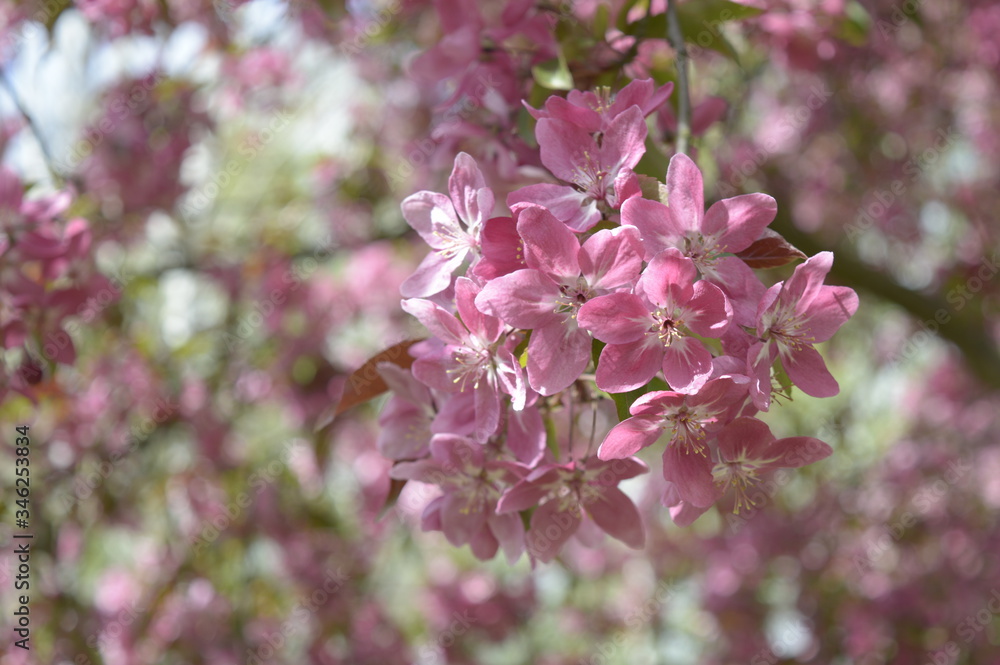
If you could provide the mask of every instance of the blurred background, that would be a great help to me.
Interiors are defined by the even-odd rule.
[[[708,0],[681,4],[692,61],[694,156],[706,174],[707,200],[760,191],[778,199],[775,229],[808,254],[835,251],[830,283],[850,285],[862,296],[859,312],[822,350],[842,392],[823,401],[800,394],[764,418],[779,436],[816,436],[832,444],[834,456],[775,483],[758,509],[737,517],[710,512],[689,528],[677,528],[641,479],[628,482],[647,523],[647,548],[635,552],[610,539],[594,549],[573,544],[551,565],[479,561],[418,524],[430,490],[414,482],[387,508],[389,462],[376,449],[381,398],[330,420],[347,376],[374,353],[422,332],[400,309],[398,288],[426,251],[399,214],[399,201],[419,189],[442,191],[458,150],[476,157],[498,197],[540,176],[531,119],[519,102],[642,78],[675,80],[675,53],[663,38],[663,2],[513,0],[509,2],[277,0],[34,0],[0,5],[0,425],[0,514],[0,663],[184,663],[767,664],[807,662],[835,665],[1000,663],[1000,299],[1000,166],[1000,5],[987,1]],[[13,647],[15,544],[14,427],[30,425],[31,652]],[[676,92],[669,108],[651,117],[647,154],[637,170],[662,179],[676,132]]]

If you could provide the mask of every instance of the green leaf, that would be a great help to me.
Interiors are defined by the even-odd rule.
[[[558,463],[560,457],[558,441],[556,427],[554,422],[550,417],[546,416],[545,418],[546,440],[546,446],[553,454],[553,455]]]
[[[606,345],[605,343],[595,338],[592,345],[592,359],[595,370],[595,372],[598,365],[600,355]]]
[[[865,8],[855,1],[851,1],[846,7],[845,12],[846,16],[837,26],[834,32],[835,37],[854,46],[863,46],[867,41],[872,22],[871,17]]]
[[[669,160],[663,153],[650,136],[647,136],[645,150],[644,154],[634,169],[637,174],[647,176],[658,180],[665,177],[669,164]],[[643,194],[644,198],[648,198],[645,191],[644,189]]]
[[[779,358],[773,370],[775,378],[781,387],[785,396],[791,401],[793,384],[790,378],[784,368],[779,357]]]
[[[715,50],[739,63],[739,57],[734,47],[722,33],[720,28],[723,23],[754,17],[764,12],[760,9],[725,0],[700,0],[679,5],[677,9],[678,21],[686,42],[701,48]],[[651,17],[647,17],[628,25],[623,31],[632,36],[665,38],[667,34],[667,15],[663,13]]]
[[[630,417],[629,407],[647,391],[645,386],[634,390],[622,393],[609,393],[616,405],[619,421],[622,421]]]
[[[565,57],[561,51],[557,58],[546,61],[532,68],[532,74],[536,82],[545,87],[551,90],[570,90],[574,88],[574,84],[572,75],[568,67]]]

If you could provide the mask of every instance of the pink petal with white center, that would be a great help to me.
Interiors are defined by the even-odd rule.
[[[728,327],[733,315],[732,307],[722,290],[708,282],[702,280],[694,284],[692,297],[684,307],[683,319],[686,326],[695,333],[704,337],[717,338],[721,337]]]
[[[532,467],[540,461],[544,453],[546,441],[546,435],[544,423],[538,409],[534,407],[529,407],[519,411],[508,409],[507,430],[507,439],[506,444],[518,461]]]
[[[608,344],[601,352],[595,378],[598,387],[602,390],[613,393],[626,392],[647,384],[660,369],[663,364],[664,350],[658,339],[651,335],[634,342],[619,344]]]
[[[486,561],[492,559],[497,553],[499,546],[498,540],[492,532],[487,523],[473,536],[469,539],[468,543],[473,554],[476,558],[482,561]]]
[[[456,318],[437,305],[427,300],[412,298],[401,301],[402,309],[416,318],[437,338],[448,344],[463,346],[468,336],[468,332]]]
[[[821,398],[836,396],[839,392],[839,384],[829,371],[820,353],[814,348],[810,346],[803,346],[795,350],[779,349],[782,360],[782,364],[791,381],[808,395]]]
[[[559,179],[569,183],[577,184],[582,189],[590,189],[585,185],[593,179],[590,171],[597,169],[598,149],[590,133],[576,125],[551,118],[542,118],[536,125],[535,134],[540,150],[542,164]]]
[[[630,457],[642,449],[656,442],[662,433],[661,418],[645,416],[634,416],[621,422],[610,431],[598,450],[598,457],[602,460],[610,460]]]
[[[442,531],[441,516],[441,509],[444,500],[444,496],[438,496],[429,503],[425,508],[421,517],[421,527],[423,531]]]
[[[472,437],[479,442],[484,442],[497,431],[500,420],[500,397],[495,386],[484,377],[475,388],[467,387],[475,392],[476,426]]]
[[[832,455],[833,450],[827,443],[812,437],[788,437],[776,441],[768,448],[766,455],[768,459],[778,458],[769,468],[799,468],[822,460]]]
[[[525,269],[493,279],[485,285],[475,301],[477,308],[488,315],[497,317],[513,327],[524,329],[533,329],[561,320],[561,316],[555,314],[556,304],[561,295],[558,285],[543,273],[537,270]]]
[[[645,543],[645,537],[643,523],[638,511],[634,504],[622,491],[615,487],[606,487],[592,499],[584,503],[584,508],[597,525],[605,532],[634,549],[641,549]]]
[[[682,240],[685,229],[675,225],[674,219],[670,216],[669,209],[662,203],[638,197],[633,197],[625,201],[621,207],[621,224],[634,226],[639,230],[644,250],[644,259],[648,261],[665,249],[677,247]]]
[[[390,469],[389,476],[394,479],[401,480],[413,480],[432,484],[436,484],[440,482],[442,474],[440,464],[432,460],[424,460],[397,463]]]
[[[718,237],[716,247],[723,252],[735,253],[747,248],[759,237],[761,233],[773,220],[777,211],[777,205],[774,198],[766,194],[754,193],[721,200],[715,203],[706,211],[702,226],[703,234]]]
[[[579,255],[580,251],[580,244],[575,234],[547,210],[537,206],[522,208],[518,217],[517,230],[524,243],[525,261],[529,268],[537,269],[551,276],[558,282],[577,277],[580,273]]]
[[[638,458],[625,458],[606,461],[592,456],[584,459],[584,466],[586,470],[586,477],[591,485],[616,486],[622,481],[649,472],[649,467]]]
[[[581,521],[581,515],[577,509],[571,508],[564,511],[560,509],[560,501],[554,499],[547,502],[541,506],[533,513],[530,524],[530,529],[527,535],[527,550],[530,556],[547,563],[554,559],[567,541],[577,530]]]
[[[528,203],[543,207],[548,210],[561,222],[575,232],[586,232],[600,221],[601,214],[593,197],[569,186],[546,183],[524,186],[510,193],[507,199],[508,206],[512,208],[519,204]]]
[[[634,168],[645,152],[645,140],[648,132],[642,112],[638,107],[631,107],[615,117],[605,131],[600,148],[600,167],[614,177],[621,168]],[[605,187],[612,184],[613,181],[604,183]]]
[[[457,547],[468,543],[486,525],[486,515],[482,511],[470,509],[467,498],[453,492],[444,496],[441,509],[441,523],[444,534],[451,544]]]
[[[548,495],[550,490],[538,483],[523,480],[505,492],[498,502],[496,509],[498,513],[509,513],[518,512],[536,507]],[[552,481],[557,477],[553,473]]]
[[[605,229],[598,232],[585,241],[579,253],[579,264],[580,270],[590,286],[596,289],[610,290],[624,286],[631,286],[638,278],[642,269],[642,249],[638,231],[633,227],[620,227],[615,229]]]
[[[678,306],[684,306],[694,295],[694,282],[697,278],[697,269],[692,261],[675,248],[669,248],[654,256],[647,266],[639,280],[636,290],[655,306],[665,308],[668,315],[672,314],[672,310]]]
[[[795,303],[797,309],[802,310],[809,308],[813,300],[822,289],[825,278],[832,267],[833,257],[832,252],[827,251],[818,253],[795,268],[792,276],[787,281],[783,290],[782,301],[788,303]]]
[[[401,209],[405,220],[424,240],[430,246],[435,249],[445,249],[449,246],[444,242],[445,238],[464,232],[456,215],[451,200],[443,194],[427,191],[420,191],[405,198],[401,204]]]
[[[662,367],[665,379],[673,391],[684,394],[695,394],[706,384],[711,375],[713,367],[711,354],[698,339],[683,337],[673,341],[663,352]]]
[[[699,507],[683,500],[678,503],[670,507],[669,511],[672,521],[678,526],[684,527],[692,525],[697,519],[711,508],[711,506]]]
[[[701,230],[702,221],[705,211],[703,182],[702,175],[696,164],[686,154],[678,153],[671,158],[666,177],[669,209],[675,228],[696,232]]]
[[[813,343],[827,341],[856,312],[859,305],[859,300],[856,292],[847,287],[833,286],[824,286],[815,296],[809,304],[807,309],[798,311],[798,318],[802,325],[802,335]]]
[[[692,451],[675,444],[669,444],[664,452],[663,457],[663,473],[665,479],[674,483],[682,499],[699,507],[711,506],[717,498],[717,492],[714,485],[711,462],[707,456]]]
[[[770,374],[773,357],[776,353],[772,344],[758,342],[751,345],[747,352],[747,362],[748,374],[751,380],[749,386],[750,395],[754,405],[761,411],[768,411],[771,397],[771,381]]]
[[[755,328],[759,304],[767,289],[750,267],[737,257],[727,256],[716,261],[710,271],[705,271],[705,278],[720,287],[727,296],[733,311],[733,321],[737,324]]]
[[[525,546],[524,540],[525,532],[522,520],[518,514],[513,513],[491,515],[488,519],[489,528],[498,541],[505,554],[508,564],[513,565],[522,554]]]
[[[487,281],[512,272],[519,269],[528,268],[523,258],[523,245],[516,229],[516,222],[510,217],[497,217],[489,220],[485,223],[481,232],[481,258],[472,269],[473,274]]]
[[[734,420],[717,433],[718,447],[721,459],[725,461],[735,461],[741,459],[759,462],[768,459],[767,453],[770,446],[775,440],[768,425],[758,419],[743,417]]]
[[[583,304],[578,312],[577,319],[579,325],[593,334],[597,339],[610,344],[622,344],[641,340],[654,322],[647,308],[638,296],[627,293],[615,293],[594,298]]]
[[[591,335],[584,330],[576,328],[575,323],[567,318],[562,321],[546,325],[533,331],[528,347],[528,362],[527,366],[529,385],[541,395],[552,395],[566,388],[579,378],[590,362],[592,341]]]
[[[455,296],[457,309],[462,322],[471,334],[478,336],[484,343],[492,343],[498,340],[503,330],[503,323],[496,317],[485,315],[475,306],[475,299],[480,292],[479,287],[467,277],[459,277],[456,281]]]
[[[509,351],[498,351],[495,359],[500,388],[507,394],[511,396],[511,406],[514,411],[518,412],[524,409],[527,398],[527,388],[524,376],[524,371],[516,357]]]
[[[640,396],[630,407],[630,414],[633,416],[653,416],[657,417],[666,411],[681,407],[685,402],[685,396],[672,391],[651,391]]]
[[[396,396],[414,405],[420,406],[429,405],[431,400],[430,393],[426,386],[415,380],[410,371],[389,361],[377,363],[376,369],[390,390]]]
[[[614,116],[633,106],[638,106],[644,117],[648,116],[668,99],[674,88],[673,82],[669,82],[657,89],[653,79],[639,79],[631,82],[615,95],[614,101],[607,113]]]
[[[563,98],[553,94],[546,100],[543,111],[537,111],[525,103],[525,107],[534,118],[539,119],[549,117],[575,125],[590,133],[598,131],[602,124],[600,115],[589,108],[578,106]]]
[[[488,190],[483,175],[472,157],[464,152],[460,152],[455,158],[453,170],[449,178],[449,192],[451,200],[459,217],[471,226],[474,222],[480,222],[489,216],[493,207],[493,199],[492,192]]]
[[[611,203],[615,209],[620,209],[623,203],[630,198],[643,196],[637,175],[629,168],[623,168],[619,172],[615,179],[614,184],[615,201]]]
[[[422,261],[414,273],[403,282],[400,287],[400,294],[408,298],[420,298],[432,296],[445,290],[451,283],[453,273],[459,268],[464,260],[465,256],[460,254],[450,256],[432,251]]]

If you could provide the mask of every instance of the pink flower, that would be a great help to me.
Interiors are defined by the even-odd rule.
[[[592,341],[589,332],[578,327],[576,317],[579,308],[592,297],[603,295],[628,286],[638,277],[641,266],[637,234],[634,229],[622,228],[598,231],[581,246],[574,234],[545,209],[532,206],[521,211],[517,228],[524,244],[524,260],[529,267],[497,278],[487,283],[476,300],[476,305],[485,313],[499,317],[511,326],[532,331],[528,347],[527,371],[530,386],[543,395],[552,395],[566,388],[576,380],[589,363]]]
[[[580,526],[585,513],[604,532],[636,549],[643,547],[645,540],[643,524],[635,505],[617,486],[621,481],[648,472],[648,467],[638,459],[619,459],[608,462],[591,457],[584,460],[563,465],[540,466],[503,495],[497,507],[498,512],[505,514],[540,506],[533,512],[527,538],[528,555],[545,562],[551,561]]]
[[[590,133],[607,130],[614,119],[634,106],[638,106],[643,116],[648,116],[664,104],[672,92],[674,85],[671,81],[657,89],[653,79],[633,80],[616,94],[612,94],[610,88],[602,87],[595,91],[570,90],[565,99],[554,94],[547,99],[542,110],[537,110],[524,103],[527,110],[535,119],[551,118],[575,125]]]
[[[606,208],[617,209],[625,198],[621,191],[633,176],[631,171],[645,152],[644,143],[647,131],[642,112],[637,106],[632,106],[612,120],[606,129],[595,134],[574,124],[552,118],[544,118],[538,121],[536,133],[544,166],[568,186],[545,183],[527,186],[511,193],[506,200],[511,207],[518,203],[535,203],[546,208],[573,230],[579,232],[587,231],[601,220],[602,212],[598,203],[604,203]]]
[[[718,338],[728,327],[732,314],[727,298],[719,288],[703,280],[695,282],[697,271],[693,262],[675,249],[668,249],[655,256],[643,273],[634,293],[615,293],[590,300],[581,307],[578,318],[579,324],[607,344],[601,354],[596,377],[598,387],[609,392],[624,392],[646,385],[660,368],[673,391],[684,393],[695,393],[706,383],[713,371],[712,355],[702,342],[688,334],[688,330],[705,337]]]
[[[715,379],[707,383],[697,394],[688,395],[667,391],[655,391],[647,393],[635,401],[630,408],[631,416],[614,427],[601,445],[597,455],[604,460],[625,458],[654,443],[665,433],[670,437],[663,455],[663,471],[665,479],[676,484],[682,498],[698,506],[710,506],[715,499],[707,442],[709,435],[719,430],[742,405],[745,388],[728,379]]]
[[[832,454],[832,448],[824,442],[812,437],[789,437],[776,440],[766,424],[756,418],[742,417],[731,422],[717,434],[718,448],[718,460],[711,471],[720,498],[728,487],[734,488],[736,499],[733,512],[739,514],[741,509],[749,509],[756,504],[756,499],[747,493],[767,474],[781,468],[798,468],[824,459]]]
[[[433,250],[422,262],[415,272],[399,288],[404,297],[428,297],[444,291],[451,283],[452,275],[470,255],[475,256],[479,248],[481,227],[492,211],[495,202],[492,190],[486,186],[483,176],[472,157],[463,152],[457,155],[449,182],[449,196],[427,191],[418,192],[404,199],[401,206],[404,218],[421,236]]]
[[[470,279],[461,276],[456,283],[456,300],[459,318],[430,301],[417,299],[403,300],[402,308],[420,320],[440,342],[438,349],[417,359],[412,366],[413,375],[427,386],[445,392],[463,392],[469,389],[475,393],[476,427],[474,437],[481,442],[494,433],[499,423],[502,391],[512,396],[514,409],[524,408],[526,393],[521,366],[513,354],[515,340],[504,336],[504,324],[496,317],[485,315],[475,307],[474,302],[480,290]]]
[[[693,161],[684,154],[676,154],[671,159],[667,174],[668,205],[639,197],[628,198],[622,205],[622,223],[636,226],[642,235],[646,261],[667,248],[677,248],[692,260],[705,278],[722,287],[733,301],[734,313],[738,322],[749,325],[753,315],[753,303],[757,302],[764,288],[748,266],[738,258],[724,255],[738,252],[750,246],[774,218],[777,208],[775,200],[766,194],[748,194],[717,201],[705,212],[702,174]]]
[[[856,311],[859,303],[856,293],[848,287],[823,285],[823,281],[832,266],[833,256],[832,252],[821,252],[795,268],[792,276],[785,282],[779,282],[766,291],[758,307],[756,330],[759,341],[751,346],[748,352],[748,362],[756,379],[751,388],[751,394],[757,407],[764,411],[768,408],[771,394],[770,367],[776,355],[780,357],[784,368],[790,379],[807,394],[816,397],[829,397],[839,393],[839,385],[829,372],[814,344],[828,340]]]
[[[454,546],[469,544],[474,554],[481,559],[491,559],[501,546],[509,563],[514,563],[524,550],[524,527],[518,514],[496,514],[496,505],[504,490],[518,482],[527,473],[527,468],[510,461],[486,459],[486,448],[463,437],[447,434],[438,434],[430,441],[430,458],[413,462],[398,462],[389,473],[392,478],[430,483],[440,486],[444,493],[429,504],[423,514],[423,527],[425,531],[440,530]]]

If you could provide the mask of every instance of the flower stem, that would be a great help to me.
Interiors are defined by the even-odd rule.
[[[676,66],[678,77],[678,118],[676,148],[677,153],[687,153],[690,136],[690,127],[691,109],[688,74],[688,62],[689,58],[676,10],[676,0],[668,0],[667,7],[668,40],[676,51]]]

